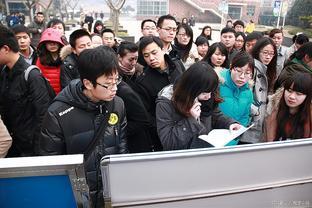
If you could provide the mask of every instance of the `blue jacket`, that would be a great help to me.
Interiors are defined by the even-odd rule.
[[[253,101],[253,94],[251,89],[249,87],[247,82],[243,87],[239,87],[232,81],[231,77],[230,70],[223,70],[220,75],[224,78],[224,83],[220,83],[220,95],[223,100],[219,105],[220,110],[226,115],[234,119],[239,122],[243,125],[246,126],[249,124],[250,120],[250,111],[251,105]]]

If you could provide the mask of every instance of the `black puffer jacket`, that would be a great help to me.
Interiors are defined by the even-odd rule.
[[[33,156],[35,155],[34,147],[40,133],[40,129],[41,123],[50,103],[51,99],[49,96],[45,79],[42,75],[39,70],[32,70],[29,74],[28,80],[26,83],[24,71],[30,66],[21,55],[11,70],[7,67],[1,70],[0,81],[0,113],[3,121],[13,139],[13,144],[7,156],[10,157]]]
[[[61,84],[61,88],[64,89],[72,80],[77,79],[80,77],[78,70],[78,66],[77,64],[78,60],[78,56],[72,52],[71,51],[71,46],[69,45],[64,47],[63,47],[60,53],[60,56],[62,60],[60,79]]]
[[[87,180],[89,186],[91,198],[94,207],[101,207],[103,204],[103,189],[101,179],[100,164],[100,160],[103,156],[113,154],[128,153],[125,132],[126,124],[126,120],[124,104],[121,98],[116,97],[110,102],[93,103],[83,94],[81,81],[75,80],[68,85],[55,99],[49,108],[46,116],[43,122],[40,141],[40,151],[41,155],[80,154],[78,153],[84,153],[91,142],[105,113],[113,113],[118,116],[118,120],[109,120],[109,121],[103,136],[97,143],[89,158],[85,158],[85,169]]]

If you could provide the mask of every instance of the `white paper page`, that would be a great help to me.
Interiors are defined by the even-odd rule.
[[[243,126],[238,130],[235,130],[231,131],[227,129],[215,129],[208,133],[210,134],[206,135],[200,135],[199,138],[211,144],[215,147],[223,147],[232,140],[236,138],[242,134],[254,125],[252,124],[247,128]]]

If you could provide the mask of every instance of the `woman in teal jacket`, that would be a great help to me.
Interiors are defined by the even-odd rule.
[[[220,85],[220,95],[223,100],[219,105],[221,111],[226,115],[234,119],[244,126],[248,126],[250,122],[250,113],[251,105],[253,101],[253,95],[251,87],[252,85],[252,80],[254,69],[254,60],[246,51],[240,52],[233,58],[230,69],[221,71],[220,76],[222,77]],[[234,140],[236,141],[231,143],[233,145],[237,144],[238,140]]]

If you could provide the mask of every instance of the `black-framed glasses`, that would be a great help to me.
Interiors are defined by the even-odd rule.
[[[118,86],[122,80],[122,78],[120,75],[115,81],[115,82],[110,84],[104,85],[97,82],[96,83],[97,85],[101,85],[100,86],[109,90],[113,90],[113,89],[115,85]]]

